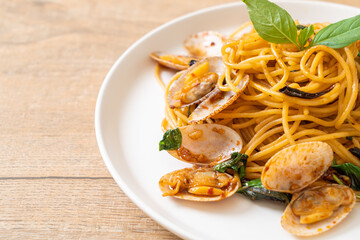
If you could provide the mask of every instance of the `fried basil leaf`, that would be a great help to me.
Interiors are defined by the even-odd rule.
[[[181,132],[177,127],[176,129],[172,129],[168,130],[164,133],[163,138],[159,143],[159,151],[164,150],[174,150],[179,149],[182,143],[182,136]]]
[[[288,204],[290,202],[292,194],[282,193],[278,192],[269,190],[263,187],[262,182],[261,184],[261,179],[256,179],[254,180],[248,181],[244,181],[242,186],[237,192],[252,200],[267,200],[284,203],[284,204]]]
[[[242,180],[245,176],[245,170],[247,162],[248,156],[245,154],[240,153],[238,152],[234,152],[233,154],[232,152],[231,158],[230,160],[217,164],[214,168],[215,170],[223,173],[224,172],[228,169],[233,169],[234,171],[239,173],[240,180],[241,178]]]
[[[349,151],[355,156],[360,159],[360,149],[356,147],[352,148],[350,148]]]
[[[309,93],[287,86],[284,87],[280,89],[279,90],[280,93],[283,93],[288,96],[301,98],[306,99],[313,99],[321,96],[329,92],[333,88],[330,88],[324,91],[316,93]]]
[[[306,26],[302,25],[298,25],[295,27],[299,30],[301,30],[307,28]]]
[[[346,163],[338,165],[335,164],[331,166],[339,173],[343,175],[345,175],[349,177],[351,181],[351,188],[358,191],[360,190],[360,168],[351,163]]]

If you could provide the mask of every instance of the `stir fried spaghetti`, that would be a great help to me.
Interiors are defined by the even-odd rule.
[[[302,51],[292,44],[278,44],[270,43],[262,39],[252,27],[251,23],[246,23],[230,36],[222,47],[222,56],[226,69],[223,75],[218,77],[217,86],[221,91],[230,91],[239,92],[238,84],[245,75],[249,76],[250,80],[247,86],[238,99],[224,110],[203,121],[207,123],[215,123],[228,126],[235,130],[243,139],[245,144],[241,152],[249,156],[246,171],[246,177],[250,179],[260,178],[263,167],[268,159],[284,147],[298,143],[312,141],[323,141],[329,144],[335,152],[335,156],[339,163],[348,162],[360,166],[360,160],[347,149],[354,147],[360,148],[359,138],[360,134],[360,100],[358,96],[360,64],[355,59],[358,53],[358,46],[354,43],[344,48],[334,49],[322,45],[314,46]],[[163,130],[189,125],[189,116],[196,106],[192,105],[187,107],[171,109],[166,102],[165,118],[162,123]],[[280,90],[285,86],[308,93],[316,93],[323,92],[320,96],[310,99],[285,95]],[[170,85],[181,75],[182,71],[175,74],[166,86],[160,77],[160,66],[155,70],[158,79],[164,90],[167,99]],[[315,33],[328,24],[314,24]],[[237,37],[246,28],[252,28],[249,32]]]

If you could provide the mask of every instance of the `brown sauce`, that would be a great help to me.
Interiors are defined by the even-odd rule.
[[[225,134],[225,130],[223,129],[219,129],[215,127],[211,130],[217,133],[222,135]]]
[[[188,162],[206,163],[209,162],[209,158],[208,160],[207,157],[202,154],[194,154],[189,150],[183,147],[180,147],[180,148],[176,150],[178,155],[180,156],[180,158]]]

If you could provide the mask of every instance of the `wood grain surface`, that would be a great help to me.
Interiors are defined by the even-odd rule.
[[[233,1],[234,0],[121,0],[19,0],[7,1],[0,1],[0,133],[0,239],[179,239],[160,226],[134,205],[116,184],[109,174],[98,151],[94,130],[94,112],[97,95],[106,73],[118,57],[133,43],[143,35],[158,26],[181,15],[203,8]],[[330,1],[360,7],[360,0],[328,0]]]

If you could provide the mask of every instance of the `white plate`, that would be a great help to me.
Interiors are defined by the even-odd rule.
[[[215,7],[192,13],[172,21],[154,30],[132,45],[115,63],[106,77],[99,94],[96,108],[95,121],[96,135],[102,156],[112,176],[127,195],[144,211],[163,226],[181,237],[191,239],[258,239],[262,237],[273,239],[296,239],[281,228],[280,219],[284,206],[265,202],[252,202],[240,196],[235,196],[219,202],[207,203],[188,202],[167,197],[163,198],[158,187],[158,180],[165,174],[171,171],[190,166],[185,163],[178,161],[165,152],[158,152],[158,143],[162,136],[160,126],[164,113],[163,93],[154,76],[154,70],[155,64],[148,56],[151,51],[182,52],[182,41],[191,34],[205,30],[214,30],[223,33],[229,33],[245,22],[249,20],[245,5],[239,2]],[[359,14],[360,10],[352,7],[321,2],[307,2],[285,1],[278,4],[290,12],[294,19],[299,19],[301,23],[326,22],[333,22]],[[360,234],[360,208],[359,203],[349,217],[332,230],[321,235],[319,239],[351,239]]]

